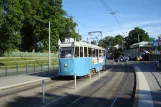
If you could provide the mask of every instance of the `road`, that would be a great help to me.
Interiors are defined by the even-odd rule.
[[[141,63],[136,65],[140,68],[144,75],[148,83],[150,89],[153,102],[153,106],[156,107],[161,107],[161,70],[156,69],[157,67],[153,64]],[[147,90],[142,90],[144,94],[145,92],[146,94]],[[137,92],[136,93],[137,95]]]
[[[98,75],[98,73],[92,75],[92,80],[90,83],[88,77],[84,77],[79,79],[77,79],[77,89],[74,89],[74,80],[71,78],[54,78],[50,81],[47,83],[45,83],[45,104],[42,104],[42,88],[40,85],[41,83],[35,87],[29,88],[26,90],[20,91],[10,94],[0,94],[0,106],[3,107],[56,107],[108,107],[106,106],[113,107],[132,107],[134,99],[135,83],[135,81],[134,70],[132,66],[124,64],[125,63],[119,63],[121,64],[110,65],[108,70],[102,71],[101,72],[101,76]]]

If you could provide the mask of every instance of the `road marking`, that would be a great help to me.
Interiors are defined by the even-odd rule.
[[[138,97],[139,95],[138,102],[138,106],[136,107],[154,107],[153,101],[152,98],[151,91],[149,87],[148,83],[143,73],[139,67],[135,66],[134,67],[137,74],[139,87],[138,92]]]

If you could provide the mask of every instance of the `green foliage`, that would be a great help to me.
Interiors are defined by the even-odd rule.
[[[123,51],[122,53],[122,49],[118,48],[120,49],[113,48],[113,46],[118,45],[122,45],[122,42],[124,39],[122,35],[117,35],[114,37],[110,36],[106,36],[105,38],[100,40],[98,45],[104,47],[105,49],[107,45],[109,49],[109,53],[113,53],[111,54],[114,55],[115,58],[120,57],[118,56],[122,55]]]
[[[119,44],[120,45],[121,45],[123,40],[124,40],[123,36],[119,35],[114,36],[116,37],[108,36],[107,35],[104,39],[100,40],[98,44],[100,45],[98,46],[101,46],[105,48],[106,48],[107,45],[114,46]]]
[[[158,51],[161,51],[161,46],[158,46]]]
[[[128,37],[126,39],[126,47],[129,48],[131,47],[129,46],[135,43],[138,43],[138,34],[139,36],[139,42],[144,41],[148,41],[149,40],[149,36],[147,32],[144,32],[146,31],[138,27],[135,27],[135,29],[130,31]]]
[[[1,3],[0,10],[0,24],[1,22],[0,29],[0,55],[4,54],[3,53],[12,51],[12,49],[19,49],[19,47],[21,51],[26,51],[30,52],[34,50],[37,52],[41,51],[42,52],[46,50],[48,50],[48,42],[49,20],[51,24],[51,49],[52,51],[56,51],[56,47],[58,40],[58,39],[62,40],[67,37],[72,37],[78,39],[76,40],[81,40],[81,36],[74,30],[77,25],[78,24],[73,21],[72,17],[67,17],[67,13],[63,10],[62,5],[62,0],[5,0],[1,0],[0,5]]]
[[[91,44],[97,44],[96,40],[92,40],[94,41],[91,41]]]
[[[117,58],[121,55],[123,55],[123,52],[121,48],[118,49],[114,48],[113,52],[114,58]]]
[[[151,42],[152,42],[156,39],[154,38],[152,38],[150,37],[148,41]]]
[[[9,52],[14,49],[18,48],[18,47],[21,43],[22,37],[21,39],[21,34],[20,30],[23,25],[22,23],[23,19],[24,19],[22,10],[20,9],[22,8],[19,2],[19,0],[3,0],[3,1],[1,0],[0,5],[1,3],[0,10],[1,10],[0,13],[0,25],[1,23],[0,28],[0,55],[1,57],[4,53],[5,52]]]

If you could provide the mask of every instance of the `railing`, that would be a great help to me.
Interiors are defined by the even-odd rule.
[[[27,62],[26,61],[25,66],[23,62],[23,65],[15,63],[14,65],[10,66],[5,65],[2,67],[0,67],[0,77],[15,75],[26,74],[31,74],[40,72],[49,71],[54,71],[58,69],[58,63],[56,62],[52,62],[50,66],[48,63],[45,63],[41,61],[41,63],[39,62],[38,64],[35,60],[33,63]]]

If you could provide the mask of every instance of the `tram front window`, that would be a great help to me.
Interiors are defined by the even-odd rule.
[[[73,48],[61,48],[60,58],[72,58],[73,56]]]

